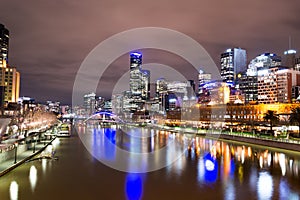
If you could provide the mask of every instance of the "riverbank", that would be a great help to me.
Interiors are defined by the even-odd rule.
[[[200,129],[196,130],[191,128],[171,127],[159,125],[154,125],[156,126],[150,126],[153,128],[157,128],[161,130],[176,132],[180,132],[188,134],[193,134],[205,137],[216,140],[220,139],[230,141],[234,141],[246,143],[268,147],[287,150],[300,152],[300,142],[299,140],[289,139],[266,137],[255,135],[248,135],[250,134],[224,132],[214,133],[214,131],[212,130],[206,130]]]
[[[12,154],[13,152],[14,156],[8,159],[1,161],[0,166],[0,177],[6,174],[25,162],[29,160],[35,156],[39,154],[47,148],[56,138],[55,137],[47,140],[40,141],[39,143],[35,144],[34,149],[30,148],[28,148],[24,151],[18,154],[17,148],[15,149],[13,149],[9,152],[5,152],[3,153]]]

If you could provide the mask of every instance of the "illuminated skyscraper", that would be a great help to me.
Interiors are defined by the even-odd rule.
[[[17,102],[18,98],[19,98],[20,86],[20,73],[14,67],[10,67],[6,66],[7,67],[0,67],[0,86],[4,86],[4,101],[7,102]]]
[[[132,52],[130,55],[130,90],[131,94],[134,99],[140,99],[145,100],[149,99],[150,95],[150,71],[141,69],[142,59],[142,54],[137,52]]]
[[[9,33],[8,29],[6,29],[4,25],[0,24],[0,67],[4,66],[5,68],[8,61],[8,56],[9,40]]]
[[[247,69],[246,63],[247,61],[246,54],[246,50],[239,48],[235,48],[231,49],[227,49],[224,53],[221,54],[221,77],[224,82],[231,83],[235,83],[235,82],[237,79],[237,75],[246,71]]]
[[[2,89],[2,97],[3,97],[2,101],[7,102],[17,102],[18,98],[19,98],[20,86],[20,74],[16,69],[15,67],[10,67],[8,64],[9,41],[9,33],[8,29],[5,28],[4,25],[0,24],[0,85]]]
[[[130,54],[130,88],[131,94],[135,97],[141,97],[142,92],[141,91],[141,69],[140,67],[142,63],[142,54],[140,53],[134,52]]]
[[[200,70],[198,76],[199,84],[198,93],[201,94],[204,92],[203,89],[203,85],[211,81],[211,76],[212,78],[211,74],[208,74],[206,73],[202,70]]]
[[[300,71],[300,57],[298,58],[296,58],[295,63],[295,67],[293,68],[297,71]]]
[[[296,51],[291,49],[284,52],[284,53],[282,65],[285,67],[291,68],[295,68],[296,60]]]
[[[150,71],[148,70],[141,70],[141,95],[142,99],[147,100],[150,98]]]

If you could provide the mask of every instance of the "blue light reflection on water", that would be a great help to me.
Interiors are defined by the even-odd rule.
[[[142,174],[134,173],[128,173],[126,177],[125,189],[126,197],[129,200],[139,200],[142,198],[143,192],[143,178]]]
[[[204,179],[206,183],[212,183],[216,182],[216,181],[218,177],[218,161],[209,153],[208,153],[204,155]]]
[[[105,158],[108,160],[114,160],[116,155],[116,151],[115,146],[113,146],[116,144],[116,130],[112,129],[110,129],[106,128],[105,130],[104,128],[104,137],[106,137],[110,143],[115,144],[113,145],[108,145],[106,141],[105,143],[105,150],[106,148],[105,154]],[[107,140],[103,140],[105,141]]]
[[[112,161],[115,160],[116,156],[116,146],[115,148],[116,140],[116,130],[111,128],[105,128],[102,130],[94,128],[93,131],[92,144],[93,142],[92,150],[94,155],[98,155],[101,154],[104,158],[104,159]],[[105,149],[105,151],[102,150]]]

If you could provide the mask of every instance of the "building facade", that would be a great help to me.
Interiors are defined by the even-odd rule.
[[[144,70],[141,68],[142,62],[142,54],[137,52],[132,52],[130,55],[130,91],[133,99],[141,100],[148,100],[150,97],[150,71],[148,70]]]
[[[9,30],[5,28],[6,27],[2,24],[0,24],[0,67],[2,66],[6,67],[6,65],[8,62],[9,43]]]
[[[293,69],[288,68],[284,67],[273,67],[273,68],[258,70],[258,103],[266,104],[279,103],[288,103],[293,102],[292,88],[300,85],[300,72]]]
[[[4,96],[3,94],[4,100],[3,98],[4,102],[17,102],[19,97],[20,91],[20,74],[16,69],[16,68],[3,65],[4,66],[0,67],[0,86],[3,86]]]
[[[231,48],[233,49],[228,49],[223,53],[221,55],[221,77],[224,82],[232,83],[234,84],[235,83],[237,79],[237,75],[246,71],[247,70],[247,66],[246,65],[247,61],[246,50],[239,48]]]

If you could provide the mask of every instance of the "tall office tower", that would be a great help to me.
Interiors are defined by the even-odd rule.
[[[241,74],[241,76],[239,78],[239,88],[242,92],[245,98],[245,103],[247,103],[256,102],[258,97],[257,76],[258,75],[253,76],[249,76],[246,74]]]
[[[239,87],[242,91],[245,96],[245,101],[246,103],[255,102],[258,100],[258,71],[263,69],[267,69],[271,68],[278,67],[281,65],[281,58],[275,54],[271,53],[263,53],[251,60],[247,70],[246,74],[242,74],[239,80]]]
[[[2,86],[3,99],[2,103],[7,102],[17,102],[19,97],[20,87],[20,73],[13,67],[9,67],[8,64],[9,39],[9,33],[8,29],[6,29],[4,25],[0,24],[0,86]]]
[[[198,94],[202,94],[204,92],[203,89],[203,85],[211,81],[211,74],[208,74],[203,71],[204,70],[199,70],[198,79],[199,83],[198,90]]]
[[[0,24],[0,67],[6,67],[6,65],[8,62],[8,57],[9,41],[9,33],[8,29],[6,29],[4,25]]]
[[[230,83],[234,84],[235,83],[237,79],[237,75],[246,71],[247,70],[246,61],[247,63],[246,50],[239,48],[234,48],[232,49],[228,49],[223,53],[221,55],[221,77],[224,82]]]
[[[134,52],[130,54],[130,88],[131,94],[135,97],[141,97],[142,93],[141,88],[142,83],[142,79],[141,68],[140,67],[142,63],[142,54],[135,52]]]
[[[87,115],[92,115],[96,110],[96,94],[94,93],[91,93],[84,95],[84,104],[83,106],[85,111]]]
[[[300,71],[300,57],[298,58],[296,58],[295,63],[295,67],[293,68],[297,71]]]
[[[285,50],[284,55],[282,61],[282,66],[290,68],[294,68],[296,63],[296,53],[298,53],[294,50],[291,49],[286,51]]]
[[[146,100],[150,98],[150,71],[141,69],[142,59],[142,53],[132,52],[130,55],[130,92],[134,99],[139,99]]]
[[[147,100],[151,99],[150,98],[150,71],[148,70],[141,70],[141,76],[142,74],[141,79],[142,77],[141,82],[141,95],[142,99]]]

